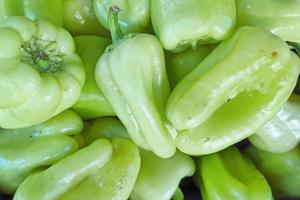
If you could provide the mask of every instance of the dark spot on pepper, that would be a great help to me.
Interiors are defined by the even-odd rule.
[[[229,98],[228,97],[227,102],[230,102],[232,100]]]
[[[272,58],[276,58],[278,54],[276,51],[273,51],[271,54]]]

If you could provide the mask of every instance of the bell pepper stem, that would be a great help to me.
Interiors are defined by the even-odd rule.
[[[108,21],[111,34],[113,44],[115,44],[119,42],[124,36],[124,35],[120,27],[118,20],[118,13],[122,10],[117,6],[115,5],[110,7],[108,17]]]
[[[287,41],[287,44],[293,48],[296,52],[299,58],[300,58],[300,43]]]
[[[184,195],[180,188],[178,186],[174,194],[173,195],[172,200],[184,200]]]

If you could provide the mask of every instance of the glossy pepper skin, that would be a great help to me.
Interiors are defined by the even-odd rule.
[[[199,155],[213,153],[225,148],[253,134],[271,119],[280,109],[287,100],[292,91],[295,86],[300,69],[300,62],[295,53],[292,52],[287,44],[282,40],[268,31],[258,27],[240,27],[231,38],[223,42],[177,85],[170,96],[167,105],[167,116],[177,130],[176,144],[179,149],[185,153],[195,155]]]
[[[200,47],[194,49],[192,48],[179,53],[165,52],[166,58],[166,67],[171,87],[174,88],[177,83],[178,83],[191,71],[211,52],[214,48],[214,45],[204,45],[202,46],[198,46]]]
[[[256,148],[273,153],[281,153],[286,152],[291,150],[297,146],[300,140],[300,96],[296,95],[291,95],[288,101],[284,105],[281,109],[271,121],[267,123],[264,127],[259,130],[255,134],[248,138],[250,141]]]
[[[284,40],[289,41],[300,42],[300,23],[299,25],[300,17],[300,2],[297,0],[282,1],[280,0],[236,0],[237,14],[237,25],[242,26],[247,25],[264,27],[280,37]]]
[[[20,186],[14,196],[14,200],[39,200],[43,199],[52,200],[79,200],[83,199],[96,200],[105,200],[109,199],[124,200],[128,199],[130,193],[134,185],[140,166],[140,159],[137,147],[129,139],[117,138],[111,141],[104,139],[97,140],[91,144],[72,155],[60,161],[43,171],[31,174]]]
[[[76,53],[73,39],[68,32],[45,21],[32,21],[24,17],[19,16],[8,18],[7,20],[0,22],[0,88],[1,97],[0,102],[0,127],[5,128],[22,128],[38,124],[47,120],[72,106],[79,98],[85,78],[85,74],[80,57]]]
[[[20,129],[0,129],[0,158],[1,162],[0,169],[0,191],[7,193],[13,193],[24,179],[33,171],[40,168],[49,166],[64,158],[78,149],[78,143],[70,136],[77,135],[82,131],[83,123],[79,116],[74,112],[67,110],[45,122],[36,126]]]
[[[0,0],[0,21],[4,20],[12,16],[24,16],[32,20],[46,20],[57,26],[62,26],[63,24],[63,11],[62,0],[8,0]]]
[[[197,174],[196,181],[200,186],[203,200],[220,200],[218,199],[235,200],[237,199],[242,200],[273,200],[272,192],[267,181],[263,175],[255,166],[250,159],[242,155],[236,147],[233,146],[217,153],[216,153],[199,157],[196,158],[197,170]]]
[[[175,147],[173,137],[173,130],[170,126],[165,116],[165,104],[169,95],[170,91],[168,80],[165,67],[164,54],[161,46],[159,42],[153,35],[145,34],[128,35],[121,39],[122,35],[121,31],[118,27],[117,14],[118,7],[111,8],[111,19],[113,44],[107,48],[105,52],[98,61],[95,72],[96,80],[104,95],[111,105],[120,119],[126,127],[131,138],[139,147],[150,150],[159,156],[164,158],[171,157],[175,152]]]
[[[121,29],[125,34],[135,32],[141,32],[150,26],[150,0],[126,0],[128,1],[120,0],[94,0],[94,10],[98,20],[107,30],[110,30],[108,19],[109,17],[109,10],[111,6],[118,6],[121,10],[119,17],[119,21]]]
[[[236,21],[236,15],[235,0],[176,0],[151,0],[151,19],[154,30],[157,36],[166,50],[178,52],[188,48],[189,47],[194,47],[203,44],[216,43],[229,37],[233,31]]]
[[[80,114],[83,119],[91,119],[104,116],[111,116],[115,115],[113,109],[104,97],[101,91],[97,85],[95,79],[95,69],[96,63],[100,56],[101,56],[105,49],[111,42],[109,39],[103,38],[96,36],[78,36],[74,38],[76,49],[77,54],[81,57],[86,73],[86,80],[82,89],[82,91],[79,99],[76,103],[72,108],[75,111]]]
[[[276,153],[276,154],[257,149],[253,146],[251,146],[246,150],[246,154],[252,159],[257,167],[264,175],[270,184],[273,192],[278,199],[283,198],[300,198],[300,192],[299,188],[300,182],[300,147],[299,145],[290,151],[283,153]]]
[[[97,19],[94,11],[93,4],[93,0],[62,0],[63,4],[63,10],[64,15],[63,22],[64,28],[68,30],[72,35],[92,35],[107,36],[109,35],[107,30],[103,27]]]

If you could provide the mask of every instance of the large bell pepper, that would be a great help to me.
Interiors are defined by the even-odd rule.
[[[288,152],[282,153],[276,153],[276,154],[257,149],[251,145],[246,151],[246,153],[254,162],[259,170],[263,173],[270,184],[273,192],[278,199],[285,198],[295,198],[300,199],[300,192],[299,188],[300,184],[300,146],[298,146],[292,150]]]
[[[99,21],[106,29],[110,30],[109,21],[109,10],[111,6],[118,6],[121,10],[119,18],[119,21],[121,29],[124,33],[141,32],[150,26],[150,0],[126,0],[128,1],[120,0],[94,0],[94,9],[97,17]]]
[[[20,129],[0,129],[0,191],[7,193],[13,193],[24,179],[33,171],[42,167],[46,167],[53,164],[72,153],[78,149],[78,145],[75,139],[74,139],[69,136],[77,135],[82,131],[83,125],[82,121],[76,113],[67,110],[45,122],[36,126]]]
[[[91,35],[108,36],[108,32],[100,23],[97,19],[95,14],[94,11],[93,4],[93,0],[62,0],[63,2],[63,6],[64,16],[63,20],[64,28],[68,30],[73,35]]]
[[[96,141],[72,155],[60,161],[43,171],[39,171],[28,176],[18,189],[13,200],[80,200],[84,199],[95,200],[106,200],[110,199],[123,200],[127,200],[136,180],[140,166],[140,159],[138,149],[130,140],[122,138],[116,138],[111,141],[104,139],[100,139]]]
[[[202,45],[204,46],[200,46],[197,48],[192,48],[179,53],[166,52],[166,67],[170,84],[173,89],[177,83],[178,83],[191,71],[213,50],[214,46],[212,45]]]
[[[203,200],[217,200],[221,199],[232,200],[273,200],[271,188],[263,175],[248,158],[242,155],[237,148],[233,146],[220,152],[199,157],[196,158],[197,170],[197,175],[196,180],[200,187]]]
[[[289,1],[281,0],[236,0],[237,14],[237,25],[242,26],[247,25],[258,26],[263,27],[271,31],[285,40],[288,41],[300,42],[300,23],[299,25],[300,17],[300,2],[297,0],[287,0]]]
[[[7,0],[0,0],[0,21],[4,20],[12,16],[25,16],[30,19],[33,20],[46,20],[57,26],[62,26],[63,24],[63,11],[62,0]]]
[[[164,58],[163,50],[158,40],[153,35],[147,34],[132,34],[128,35],[123,38],[122,32],[118,24],[118,7],[111,7],[110,12],[110,21],[113,44],[107,48],[105,53],[102,55],[97,64],[95,74],[97,83],[100,88],[120,119],[127,129],[129,134],[134,142],[139,146],[145,149],[151,150],[161,157],[171,157],[175,152],[175,146],[173,138],[176,133],[170,125],[165,116],[165,104],[170,92],[169,84],[166,72]]]
[[[223,42],[175,87],[167,103],[167,116],[177,130],[176,145],[182,151],[188,154],[198,155],[216,152],[244,139],[254,133],[270,120],[280,109],[287,100],[292,91],[295,86],[300,70],[300,61],[296,55],[283,40],[268,31],[258,27],[240,27],[231,38]]]
[[[289,99],[281,109],[271,121],[267,123],[264,127],[258,130],[255,134],[248,138],[253,145],[258,148],[262,150],[267,151],[274,153],[281,153],[289,151],[296,147],[300,141],[300,96],[296,95],[292,95]]]
[[[235,0],[175,0],[151,0],[151,18],[153,27],[156,34],[160,40],[164,48],[171,51],[181,51],[190,47],[194,47],[200,44],[216,43],[229,37],[233,31],[236,21],[236,15]]]
[[[85,74],[80,57],[76,53],[73,39],[68,32],[45,21],[32,21],[24,17],[16,16],[0,22],[0,92],[1,96],[0,101],[0,127],[5,128],[22,128],[38,124],[47,120],[72,106],[79,98],[85,78]]]
[[[100,117],[105,116],[110,116],[115,115],[113,110],[108,102],[107,102],[98,86],[97,85],[95,79],[95,69],[96,63],[99,58],[104,51],[106,47],[110,44],[110,40],[108,39],[95,36],[78,36],[74,38],[76,47],[76,51],[81,58],[86,72],[86,80],[83,87],[80,98],[72,108],[74,110],[84,119],[88,119]]]

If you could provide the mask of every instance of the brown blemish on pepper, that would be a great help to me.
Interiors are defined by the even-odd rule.
[[[271,54],[272,58],[276,58],[278,54],[276,51],[273,51]]]

